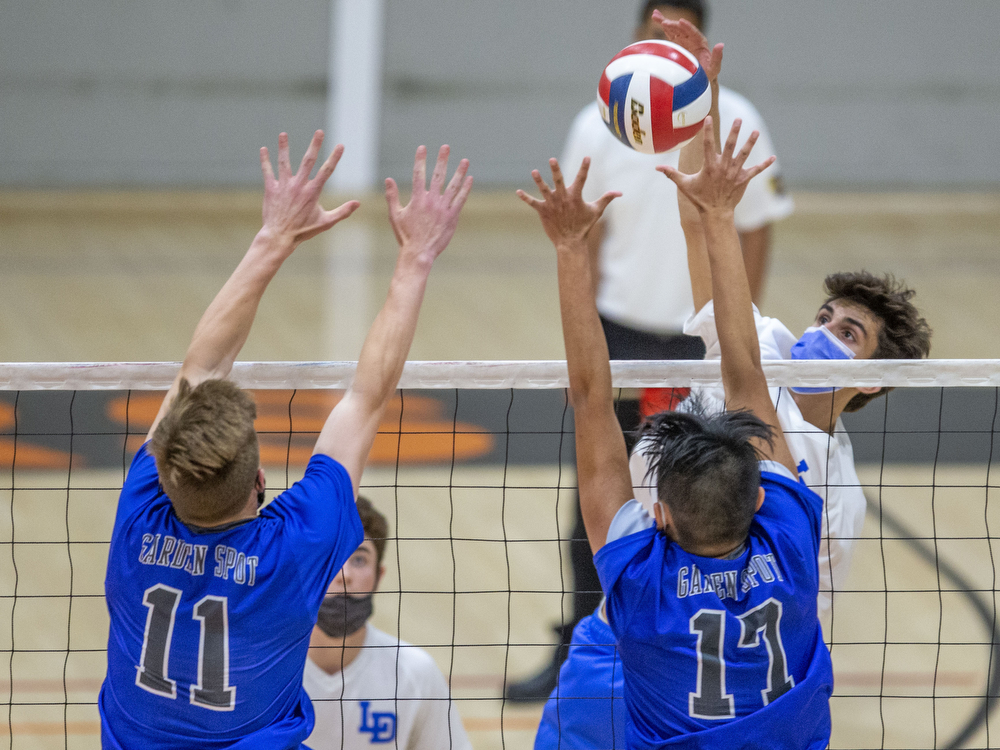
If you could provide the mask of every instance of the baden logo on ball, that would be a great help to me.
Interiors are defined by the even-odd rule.
[[[711,108],[711,92],[708,79],[695,57],[678,45],[665,41],[649,40],[631,44],[615,56],[606,67],[599,82],[597,100],[602,117],[611,131],[623,144],[643,153],[662,153],[680,148],[698,133]]]

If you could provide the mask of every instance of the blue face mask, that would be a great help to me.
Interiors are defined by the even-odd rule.
[[[796,360],[836,360],[851,359],[855,358],[855,353],[841,341],[827,327],[811,327],[806,329],[803,335],[791,348],[791,359]],[[841,389],[839,387],[790,387],[791,392],[802,394],[830,393]]]

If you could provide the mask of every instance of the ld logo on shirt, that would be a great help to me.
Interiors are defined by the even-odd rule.
[[[361,724],[358,728],[360,732],[372,734],[371,743],[387,743],[395,740],[396,730],[396,715],[391,712],[369,712],[369,702],[363,701],[359,704],[361,708]]]

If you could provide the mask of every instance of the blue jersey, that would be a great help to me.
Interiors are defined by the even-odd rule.
[[[818,560],[822,498],[789,477],[762,470],[765,501],[753,521],[744,549],[733,559],[708,558],[690,554],[657,530],[635,500],[623,507],[612,524],[608,542],[594,558],[607,598],[606,610],[623,664],[625,702],[629,717],[626,735],[628,748],[776,748],[801,750],[826,748],[830,735],[829,697],[833,686],[832,666],[817,616]]]
[[[546,703],[535,740],[534,750],[625,750],[626,709],[624,704],[622,667],[613,632],[596,612],[581,620],[574,629],[568,655],[561,668],[557,685]]]
[[[135,457],[120,496],[110,548],[105,588],[110,620],[107,675],[99,695],[103,748],[224,748],[280,750],[299,747],[314,726],[313,710],[301,683],[311,631],[328,584],[364,538],[349,475],[341,465],[325,455],[312,456],[303,479],[274,499],[256,518],[221,529],[199,531],[180,522],[160,485],[154,460],[144,445]]]

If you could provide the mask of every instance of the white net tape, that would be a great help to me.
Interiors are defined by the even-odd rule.
[[[766,361],[761,364],[770,385],[925,387],[1000,387],[1000,360],[940,360]],[[0,364],[0,390],[167,390],[176,375],[181,363],[12,363]],[[551,389],[569,386],[565,361],[455,361],[451,362],[408,362],[398,387],[417,389],[475,388],[480,389]],[[256,389],[346,389],[354,375],[356,362],[237,362],[230,378],[242,387]],[[719,361],[616,361],[611,363],[614,386],[623,388],[674,387],[718,383],[721,379]]]

